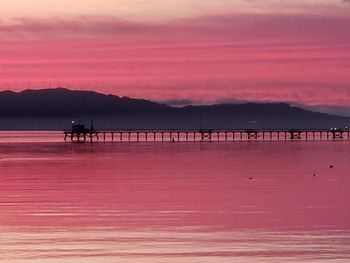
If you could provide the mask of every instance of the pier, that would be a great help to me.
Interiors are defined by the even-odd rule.
[[[270,140],[289,140],[293,141],[308,140],[350,140],[350,130],[331,129],[327,130],[318,129],[312,130],[298,130],[294,129],[288,130],[251,130],[229,129],[154,129],[104,130],[86,129],[83,125],[74,125],[72,130],[64,131],[64,141],[70,140],[72,142],[94,142],[98,141],[107,142],[167,142],[205,141],[209,142],[214,141],[248,141],[261,140],[265,141]]]

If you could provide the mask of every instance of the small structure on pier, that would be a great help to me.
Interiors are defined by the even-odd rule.
[[[70,131],[65,131],[64,134],[65,135],[64,140],[67,140],[69,137],[72,142],[86,142],[88,139],[90,142],[94,142],[93,141],[94,136],[97,140],[99,139],[98,136],[99,132],[94,129],[93,125],[93,121],[91,121],[91,126],[90,128],[86,128],[85,125],[81,124],[75,124],[74,120],[73,122],[72,120],[72,126]]]
[[[257,140],[259,136],[259,132],[255,130],[246,130],[245,132],[247,135],[248,140]]]
[[[290,138],[292,140],[300,140],[301,138],[302,132],[304,131],[298,130],[289,130]]]
[[[74,133],[83,133],[89,131],[89,129],[85,128],[85,125],[79,124],[73,124],[72,126],[72,130],[70,130]]]
[[[331,132],[333,140],[334,139],[341,139],[343,138],[343,134],[346,133],[342,130],[339,130],[335,128],[333,129],[332,127]]]
[[[199,132],[201,135],[201,141],[211,141],[212,139],[212,135],[213,131],[210,129],[200,129]]]

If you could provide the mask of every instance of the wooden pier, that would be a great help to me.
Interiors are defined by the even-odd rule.
[[[69,131],[64,131],[64,141],[69,140],[73,142],[94,142],[98,141],[107,142],[142,142],[155,141],[163,142],[200,141],[233,141],[276,140],[290,140],[294,141],[303,140],[350,140],[350,130],[330,129],[332,130],[252,130],[218,129],[159,129],[111,130],[98,130],[81,128],[83,129],[73,129]]]

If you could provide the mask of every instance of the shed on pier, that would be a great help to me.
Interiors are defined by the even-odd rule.
[[[88,132],[88,129],[84,126],[86,125],[78,124],[73,124],[72,127],[72,133],[84,133]]]

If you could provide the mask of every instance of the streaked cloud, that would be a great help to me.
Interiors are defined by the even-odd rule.
[[[270,41],[273,40],[299,39],[305,42],[312,40],[318,41],[327,39],[336,42],[349,40],[348,30],[350,26],[350,17],[343,17],[304,15],[249,14],[251,15],[244,15],[212,16],[195,19],[182,20],[166,23],[143,23],[117,19],[109,17],[84,17],[71,20],[65,19],[18,19],[10,23],[6,22],[0,22],[0,35],[2,40],[11,39],[15,40],[36,39],[60,39],[65,38],[72,39],[85,38],[91,39],[100,38],[129,39],[134,40],[134,37],[153,40],[200,39],[208,39],[212,40],[223,39],[234,41],[255,39],[259,41],[266,39]]]
[[[218,1],[206,0],[180,0],[176,1],[166,0],[149,0],[145,1],[135,0],[77,0],[73,1],[67,0],[37,0],[33,1],[23,0],[1,1],[0,15],[4,19],[11,20],[19,17],[36,18],[45,19],[54,17],[67,18],[71,18],[82,16],[105,16],[136,21],[167,21],[215,15],[221,15],[249,13],[272,14],[319,14],[348,15],[348,10],[344,10],[344,6],[341,0],[308,0],[304,1],[286,0],[223,0]]]
[[[33,6],[33,1],[11,0],[0,4],[0,37],[2,41],[0,45],[0,89],[20,89],[63,86],[81,89],[87,89],[124,96],[139,97],[181,105],[191,102],[200,103],[212,103],[226,101],[281,101],[312,105],[350,105],[350,33],[350,6],[339,0],[312,0],[308,1],[274,0],[230,0],[214,1],[210,0],[148,1],[115,0],[57,1],[37,0]]]

